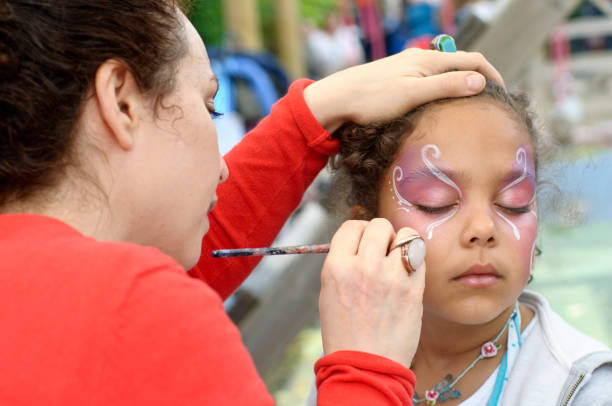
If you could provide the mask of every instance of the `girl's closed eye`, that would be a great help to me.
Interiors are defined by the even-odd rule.
[[[425,213],[430,214],[439,214],[447,212],[456,207],[457,203],[455,203],[448,205],[436,205],[422,204],[414,203],[415,207],[419,210]]]
[[[502,204],[497,203],[496,206],[500,209],[507,213],[516,215],[528,213],[531,211],[531,205],[529,205],[518,207],[512,207],[506,206]]]
[[[498,198],[495,204],[498,208],[510,214],[523,214],[528,213],[532,210],[532,206],[535,199],[535,192],[531,186],[527,183],[523,185],[520,184],[502,193]]]
[[[399,189],[399,196],[409,202],[420,211],[429,214],[440,214],[449,211],[458,204],[458,196],[455,190],[436,180],[429,179],[425,181],[416,181],[401,183]]]

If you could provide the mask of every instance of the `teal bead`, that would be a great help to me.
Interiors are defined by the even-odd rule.
[[[443,52],[456,52],[457,50],[456,46],[455,41],[451,36],[445,34],[441,34],[433,38],[431,42],[433,48]]]

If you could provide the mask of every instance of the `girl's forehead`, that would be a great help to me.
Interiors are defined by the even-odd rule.
[[[472,164],[467,166],[479,166],[473,164],[497,163],[502,165],[514,160],[518,149],[522,147],[533,161],[533,149],[531,139],[525,125],[519,122],[515,114],[502,106],[499,102],[475,99],[470,99],[465,101],[452,102],[436,106],[427,111],[423,112],[412,134],[404,141],[399,150],[398,157],[398,163],[408,160],[412,161],[420,156],[425,145],[435,145],[440,151],[440,156],[436,158],[439,162],[463,164]]]

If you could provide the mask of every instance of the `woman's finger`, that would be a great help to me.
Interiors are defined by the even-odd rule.
[[[431,66],[432,73],[443,73],[451,70],[472,71],[477,71],[488,77],[492,80],[505,87],[503,79],[500,73],[486,59],[481,53],[475,52],[468,52],[460,51],[452,53],[426,50],[428,57],[432,58],[428,65]]]
[[[359,220],[348,220],[343,223],[334,235],[330,243],[330,252],[338,253],[342,253],[346,255],[356,255],[365,229],[368,222]]]
[[[362,235],[358,251],[358,256],[368,263],[372,263],[379,259],[384,258],[387,254],[389,245],[395,236],[394,228],[388,220],[383,218],[375,218],[369,222]]]
[[[454,71],[417,79],[411,78],[404,79],[406,83],[405,88],[409,90],[413,96],[407,100],[410,104],[404,107],[408,111],[418,106],[437,99],[446,98],[471,96],[480,93],[486,84],[485,78],[480,73],[471,71]]]

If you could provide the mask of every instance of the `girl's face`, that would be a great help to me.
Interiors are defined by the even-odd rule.
[[[514,303],[528,281],[533,261],[537,228],[535,174],[532,145],[526,129],[497,101],[477,100],[458,101],[436,106],[423,114],[414,133],[401,147],[397,158],[386,173],[379,197],[379,216],[389,219],[396,229],[406,226],[416,229],[424,238],[427,248],[426,264],[427,268],[424,307],[425,316],[437,317],[463,324],[481,324],[493,319]]]

